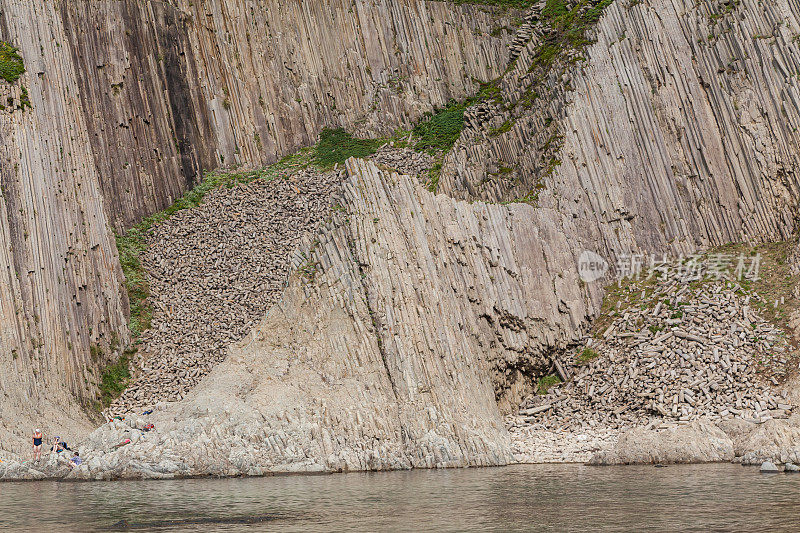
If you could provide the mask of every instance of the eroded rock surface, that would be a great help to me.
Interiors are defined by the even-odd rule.
[[[530,224],[538,216],[529,205],[501,206],[470,204],[431,194],[413,178],[382,170],[367,161],[352,160],[332,221],[324,226],[309,255],[317,268],[312,276],[295,273],[282,299],[259,325],[183,401],[157,409],[151,416],[156,430],[115,451],[108,444],[125,438],[118,421],[95,432],[85,450],[88,476],[188,475],[198,473],[250,474],[271,471],[314,471],[506,464],[514,460],[497,403],[516,401],[531,384],[528,374],[548,362],[541,354],[548,337],[564,336],[577,325],[585,301],[567,285],[547,290],[551,302],[531,295],[546,264],[557,264],[565,256],[554,248],[558,239],[537,240]],[[505,290],[485,293],[478,289],[493,286],[492,279]]]
[[[609,450],[602,451],[591,458],[590,463],[598,465],[608,464],[665,463],[692,463],[730,461],[734,459],[734,448],[731,439],[721,430],[711,422],[701,420],[659,431],[642,428],[632,428],[622,432],[617,443]]]
[[[156,430],[137,437],[130,425],[106,425],[90,438],[81,475],[91,478],[500,464],[514,459],[501,417],[532,391],[532,379],[550,365],[550,357],[580,339],[602,296],[599,282],[582,285],[575,269],[582,250],[594,250],[612,263],[622,252],[692,252],[698,248],[740,240],[782,239],[793,233],[798,187],[798,32],[796,3],[783,0],[765,6],[753,0],[741,0],[734,13],[719,17],[720,3],[668,0],[613,3],[597,27],[598,42],[586,49],[587,60],[544,81],[548,89],[531,113],[514,104],[524,96],[520,82],[532,69],[539,43],[532,16],[521,27],[511,54],[518,57],[502,87],[507,108],[485,106],[467,113],[470,126],[446,160],[437,197],[422,189],[416,181],[356,162],[340,199],[345,211],[336,215],[310,254],[319,268],[309,277],[298,273],[281,301],[234,351],[177,405],[163,406],[152,415]],[[92,208],[59,207],[42,219],[86,223],[96,240],[65,227],[59,247],[51,246],[33,214],[38,196],[15,193],[48,183],[52,191],[82,187],[104,192],[116,176],[96,169],[126,165],[129,160],[98,164],[93,143],[149,154],[152,147],[132,132],[128,105],[114,115],[113,127],[92,129],[73,103],[59,116],[64,93],[95,96],[80,90],[66,50],[55,50],[51,30],[77,50],[84,46],[66,35],[91,27],[84,19],[126,21],[123,26],[109,25],[102,42],[125,42],[124,36],[147,28],[167,28],[140,61],[159,73],[183,73],[157,89],[170,96],[153,116],[182,116],[186,97],[206,103],[198,134],[189,125],[159,122],[159,144],[175,164],[168,180],[132,164],[120,187],[154,192],[148,203],[165,205],[182,189],[173,180],[189,181],[197,161],[269,160],[286,147],[299,146],[323,125],[397,123],[465,91],[470,74],[500,74],[508,48],[498,51],[478,34],[491,25],[480,9],[425,2],[356,2],[355,14],[365,23],[342,32],[351,3],[292,3],[288,11],[248,9],[252,2],[156,3],[141,12],[128,2],[80,4],[64,30],[56,5],[3,0],[3,31],[21,44],[29,57],[47,43],[44,76],[28,75],[35,119],[16,118],[0,123],[5,148],[0,178],[15,185],[6,208],[9,280],[47,268],[46,256],[60,263],[67,247],[63,235],[77,236],[76,252],[90,258],[80,262],[80,280],[65,281],[60,302],[88,289],[102,308],[77,318],[55,306],[48,320],[66,331],[89,331],[82,326],[96,325],[93,335],[81,337],[80,356],[55,358],[40,370],[50,376],[91,379],[71,370],[94,341],[110,348],[112,333],[125,331],[108,221],[123,218],[139,208],[111,214],[82,188],[78,197]],[[19,289],[5,308],[2,333],[18,347],[29,337],[15,309],[22,307],[28,324],[35,324],[34,305],[58,282],[29,283],[38,299]],[[410,50],[401,62],[445,78],[431,99],[417,95],[429,80],[414,69],[404,72],[381,39],[363,61],[361,36],[386,36],[386,43],[398,44],[401,51]],[[103,53],[83,57],[112,94],[137,90],[128,78],[120,87],[119,62],[102,60]],[[16,404],[24,407],[41,359],[26,344],[25,357],[33,363],[11,384]],[[274,57],[262,25],[303,27],[282,56]],[[228,27],[259,21],[259,34],[251,44],[227,47]],[[289,93],[271,94],[273,75],[253,76],[255,56],[277,67]],[[304,33],[310,12],[333,24],[323,34],[321,47],[308,44]],[[333,69],[296,69],[291,60],[332,52]],[[441,38],[402,38],[407,50],[389,37],[421,20],[419,32]],[[538,192],[532,206],[455,202],[453,199],[510,201]],[[378,92],[350,92],[350,64],[363,65],[353,77],[360,88],[376,80]],[[690,435],[677,428],[662,449],[665,457]],[[728,458],[727,442],[708,442],[701,452]],[[59,138],[69,139],[67,164],[58,168]],[[30,257],[20,252],[25,231],[34,228]],[[335,106],[327,100],[329,83],[340,88]],[[44,133],[50,152],[38,151],[37,138]],[[2,364],[16,372],[11,354],[2,353]],[[183,26],[200,28],[197,36],[183,35]],[[221,65],[211,61],[220,51],[228,59]],[[65,80],[49,92],[50,77]],[[188,139],[204,139],[193,152]],[[113,449],[126,434],[132,443]],[[442,9],[443,20],[425,13]],[[429,59],[446,56],[448,66]],[[315,102],[312,110],[303,110],[303,102]]]
[[[776,464],[795,463],[800,459],[800,417],[796,414],[787,419],[771,419],[764,422],[756,422],[733,419],[715,423],[706,419],[701,419],[690,424],[658,429],[639,427],[622,431],[616,443],[601,450],[590,459],[590,464],[604,465],[611,464],[704,462],[732,461],[746,465],[760,465],[766,461]]]

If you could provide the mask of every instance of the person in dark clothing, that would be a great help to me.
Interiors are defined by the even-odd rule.
[[[33,435],[33,447],[34,461],[39,461],[41,459],[43,436],[41,429],[35,429]]]
[[[66,442],[62,440],[60,436],[56,436],[51,450],[52,453],[60,453],[64,451],[71,451]]]

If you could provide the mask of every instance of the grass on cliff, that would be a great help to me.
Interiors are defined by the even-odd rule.
[[[126,350],[116,363],[108,366],[102,371],[99,387],[99,403],[98,410],[107,407],[112,403],[114,399],[118,398],[127,387],[131,376],[129,368],[131,355],[135,352]]]
[[[758,294],[764,301],[750,301],[757,308],[762,316],[774,324],[785,328],[791,315],[800,309],[800,299],[796,298],[795,287],[800,286],[800,275],[792,273],[790,255],[796,245],[796,241],[783,241],[752,246],[741,244],[730,244],[712,250],[709,254],[728,254],[738,257],[746,257],[751,265],[755,257],[759,257],[758,279],[753,281],[746,279],[741,280],[740,284],[746,290],[751,290]]]
[[[360,139],[354,137],[341,128],[331,129],[322,129],[319,141],[313,149],[314,155],[313,160],[316,166],[322,169],[328,169],[333,167],[337,164],[342,164],[351,157],[364,158],[376,152],[386,140],[380,139]]]
[[[447,152],[453,146],[460,136],[464,126],[464,113],[469,103],[450,102],[446,107],[432,114],[427,115],[425,119],[414,127],[413,132],[417,140],[415,146],[416,150],[424,150],[434,154],[438,152]]]
[[[505,8],[524,9],[528,8],[536,4],[539,0],[449,0],[453,3],[457,5],[471,4],[475,5],[490,6]]]
[[[477,94],[462,101],[451,100],[447,105],[442,108],[426,114],[423,118],[412,130],[415,140],[413,148],[418,151],[424,151],[434,156],[434,165],[428,173],[427,188],[432,192],[436,192],[443,165],[444,156],[450,151],[460,137],[465,124],[464,115],[467,108],[482,102],[491,101],[498,103],[502,101],[500,93],[500,77],[487,83],[483,83],[475,80],[479,87]]]
[[[546,395],[550,388],[562,382],[559,376],[555,374],[552,374],[541,377],[537,382],[536,389],[537,394],[542,395]]]
[[[0,78],[9,83],[15,83],[22,75],[25,71],[23,60],[19,54],[17,49],[12,46],[8,42],[0,41]]]
[[[550,61],[561,51],[568,48],[578,49],[590,43],[587,37],[587,31],[598,22],[604,9],[610,5],[615,0],[579,0],[570,8],[566,0],[547,0],[542,13],[542,18],[550,27],[551,32],[546,40],[540,46],[538,53],[541,60]]]
[[[508,65],[504,74],[482,88],[481,94],[461,104],[452,104],[415,128],[416,135],[432,135],[435,140],[424,140],[418,148],[446,154],[458,138],[463,127],[463,112],[469,106],[490,98],[501,107],[513,113],[504,123],[489,130],[488,134],[493,137],[502,135],[510,131],[523,110],[535,110],[539,99],[547,99],[552,92],[548,83],[558,72],[564,72],[582,57],[578,52],[591,43],[590,31],[599,21],[603,12],[615,0],[545,0],[541,15],[541,21],[546,30],[533,55],[533,60],[528,69],[528,78],[522,80],[527,84],[521,88],[521,97],[512,102],[505,102],[499,91],[504,76],[513,69],[514,63]],[[523,196],[509,201],[509,203],[528,203],[536,207],[543,179],[553,172],[561,162],[557,154],[563,141],[559,135],[553,154],[545,154],[551,161],[542,169],[538,184]],[[455,3],[481,4],[525,9],[539,3],[539,1],[512,0],[480,1],[464,0]],[[429,189],[435,192],[438,187],[442,165],[432,168],[428,181]],[[438,157],[436,162],[440,164],[444,157]],[[566,62],[565,57],[572,57]],[[542,104],[541,109],[548,108]]]
[[[599,357],[599,353],[589,347],[585,347],[576,359],[576,363],[579,365],[584,365]]]

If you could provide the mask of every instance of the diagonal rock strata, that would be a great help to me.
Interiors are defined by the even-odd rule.
[[[510,405],[529,389],[533,373],[548,363],[543,350],[567,339],[589,307],[574,283],[553,287],[541,277],[548,264],[568,271],[572,262],[566,240],[536,238],[534,209],[526,205],[502,206],[462,202],[428,192],[415,179],[384,170],[367,161],[351,160],[332,221],[324,226],[309,255],[316,266],[313,275],[294,273],[281,301],[181,403],[160,406],[151,417],[157,428],[144,436],[121,421],[108,424],[95,431],[86,445],[87,466],[80,475],[91,477],[217,474],[235,475],[283,471],[320,471],[507,464],[512,459],[499,405]],[[134,443],[109,453],[112,443],[132,434]],[[125,422],[139,425],[135,417]]]

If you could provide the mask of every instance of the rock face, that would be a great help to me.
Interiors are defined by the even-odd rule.
[[[606,9],[596,29],[597,42],[585,50],[586,61],[578,61],[564,72],[555,68],[539,82],[536,52],[542,40],[533,36],[501,84],[505,111],[496,109],[482,118],[468,121],[469,127],[445,162],[438,190],[458,198],[503,201],[538,193],[538,206],[555,209],[563,219],[574,219],[579,231],[571,240],[608,258],[622,251],[690,252],[700,247],[748,240],[781,239],[791,235],[798,191],[799,87],[792,74],[800,70],[800,50],[794,36],[800,29],[797,4],[782,0],[764,6],[755,0],[733,3],[687,0],[617,0]],[[526,86],[539,96],[530,107],[525,103]],[[505,119],[512,126],[503,133],[493,132]],[[503,166],[511,172],[497,172]]]
[[[746,465],[760,465],[766,462],[774,464],[796,462],[800,459],[800,415],[795,414],[787,419],[771,419],[764,422],[756,422],[739,419],[732,419],[716,422],[703,418],[686,425],[653,429],[641,427],[621,431],[616,442],[604,442],[598,452],[588,462],[599,465],[643,463],[670,463],[732,461]]]
[[[616,445],[610,450],[605,450],[592,457],[590,464],[602,465],[609,464],[660,463],[691,463],[729,461],[734,460],[734,448],[730,438],[712,423],[705,421],[696,421],[689,425],[680,426],[660,431],[654,431],[641,428],[634,428],[622,433]]]
[[[494,27],[508,25],[508,17],[481,8],[418,0],[294,1],[275,0],[81,1],[31,2],[27,0],[0,0],[0,39],[20,49],[27,71],[14,85],[0,79],[0,98],[15,103],[0,110],[0,386],[0,447],[19,453],[32,428],[41,424],[47,433],[84,433],[90,420],[81,406],[94,401],[101,368],[116,357],[128,341],[126,322],[127,305],[111,229],[122,231],[145,216],[166,207],[198,180],[201,169],[233,164],[262,165],[312,142],[323,126],[347,126],[372,135],[404,125],[451,98],[462,98],[474,90],[473,78],[488,80],[499,74],[508,59],[508,35],[490,36]],[[18,110],[25,89],[32,107]]]
[[[281,303],[182,402],[156,410],[149,434],[118,422],[99,429],[86,444],[83,477],[188,475],[503,464],[514,458],[500,415],[513,409],[556,354],[578,339],[600,304],[601,283],[580,284],[575,262],[583,250],[595,251],[612,263],[622,252],[687,252],[728,241],[783,239],[795,231],[798,143],[798,8],[795,2],[742,0],[727,14],[717,1],[649,0],[630,2],[613,2],[597,27],[598,42],[586,49],[587,61],[543,81],[546,95],[531,111],[517,106],[539,43],[532,20],[527,18],[512,50],[517,59],[501,86],[507,107],[470,110],[467,130],[445,162],[438,197],[426,192],[415,180],[352,161],[337,212],[309,251],[317,267],[312,278],[294,275]],[[122,337],[124,308],[108,229],[168,203],[205,164],[266,161],[309,140],[324,125],[348,125],[369,133],[402,123],[446,99],[467,93],[470,74],[486,80],[502,72],[509,53],[504,40],[491,38],[492,18],[479,8],[412,1],[259,2],[255,0],[155,2],[36,3],[2,0],[1,36],[19,44],[31,67],[26,77],[34,109],[2,117],[4,195],[4,232],[14,231],[3,244],[21,278],[56,263],[48,275],[57,277],[67,249],[34,247],[31,260],[18,251],[25,241],[19,197],[40,201],[37,185],[63,186],[92,207],[82,212],[75,201],[40,219],[27,207],[27,224],[86,215],[90,229],[56,231],[56,241],[76,237],[85,282],[65,281],[64,296],[92,290],[104,307],[81,320],[55,305],[46,318],[66,330],[91,336],[75,346],[84,357],[95,335],[110,349],[112,333]],[[50,297],[52,285],[42,285],[37,300],[20,290],[6,299],[1,330],[17,347],[27,338],[15,310],[22,308],[33,325],[36,303]],[[731,441],[714,435],[685,457],[731,458]],[[683,428],[652,444],[651,458],[669,457],[676,443],[694,439],[691,428]],[[537,191],[536,207],[453,200],[513,200]],[[104,120],[95,118],[98,102],[117,96],[125,97]],[[75,375],[46,368],[58,386]],[[10,391],[21,406],[28,393],[14,383]],[[99,148],[121,146],[134,156],[117,162],[117,151]],[[33,241],[51,246],[45,223]],[[32,369],[21,373],[24,384],[36,383]],[[511,168],[510,180],[499,180],[500,167]],[[80,88],[76,72],[95,80]],[[40,45],[48,55],[39,77]],[[25,346],[25,360],[43,360]],[[32,123],[52,133],[37,138]],[[81,359],[58,352],[62,364]],[[12,355],[3,351],[3,365],[14,365]],[[33,160],[48,162],[44,170],[31,167]],[[124,436],[133,442],[113,450]],[[132,77],[121,77],[129,60]],[[91,261],[108,260],[105,271]]]
[[[734,418],[717,424],[705,417],[682,426],[612,429],[585,439],[538,433],[528,435],[530,442],[551,448],[554,437],[562,454],[557,457],[517,448],[500,422],[501,406],[528,391],[530,374],[540,373],[550,365],[535,342],[548,333],[539,325],[563,323],[563,330],[549,333],[564,339],[571,320],[555,305],[540,307],[541,297],[525,298],[526,292],[536,285],[535,273],[560,255],[548,248],[534,256],[530,225],[538,211],[525,204],[506,206],[462,202],[428,192],[415,179],[378,168],[373,162],[349,160],[348,176],[334,201],[339,205],[307,252],[308,261],[299,253],[294,267],[306,266],[293,275],[281,301],[182,402],[158,405],[152,415],[108,423],[93,433],[80,449],[87,463],[68,476],[87,479],[225,475],[504,464],[513,461],[589,461],[594,464],[675,463],[737,460],[748,463],[797,461],[797,417],[756,423]],[[506,290],[478,298],[473,290],[493,279]],[[575,309],[582,301],[566,291],[553,296],[571,302],[567,309]],[[156,425],[152,432],[142,432],[147,422]],[[515,343],[531,348],[515,351]]]
[[[346,1],[218,0],[163,2],[81,1],[56,3],[51,20],[39,24],[63,26],[70,53],[64,58],[79,74],[79,105],[86,115],[92,147],[112,225],[123,230],[146,215],[166,207],[197,179],[200,170],[235,164],[259,165],[313,143],[322,127],[346,126],[371,136],[388,133],[453,98],[464,98],[475,90],[473,79],[489,80],[501,72],[508,58],[506,33],[494,37],[489,34],[498,25],[508,24],[508,18],[473,6],[455,7],[448,3],[417,0]],[[12,4],[6,18],[12,26],[29,16],[27,2],[3,1]],[[23,48],[26,57],[37,57],[36,49]],[[121,150],[103,150],[107,146],[120,146]]]
[[[23,86],[29,90],[34,109],[0,111],[0,392],[0,449],[22,452],[22,441],[39,425],[50,435],[59,434],[70,440],[90,429],[90,421],[75,397],[87,402],[94,392],[98,369],[112,357],[112,345],[121,346],[128,337],[125,325],[126,299],[119,287],[122,277],[108,220],[98,171],[94,164],[86,116],[73,99],[78,93],[78,76],[61,44],[68,42],[62,25],[55,22],[52,2],[0,2],[0,40],[9,41],[21,48],[28,72],[11,87],[0,78],[0,98],[8,92],[20,93]]]
[[[539,239],[531,226],[538,214],[528,205],[503,206],[461,202],[429,193],[415,179],[378,169],[373,163],[351,159],[337,209],[309,254],[316,268],[312,277],[296,273],[278,305],[184,401],[158,410],[151,416],[156,428],[146,438],[107,454],[109,443],[125,437],[114,424],[99,429],[84,449],[88,477],[178,474],[373,469],[505,464],[513,459],[497,403],[517,401],[527,385],[526,372],[541,371],[543,345],[577,327],[587,306],[574,286],[548,288],[549,301],[528,292],[542,285],[539,275],[546,263],[568,265],[557,238]],[[504,289],[487,293],[478,289],[496,285]]]

